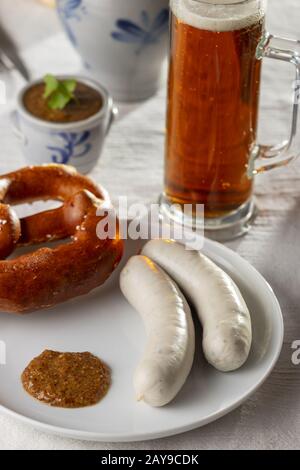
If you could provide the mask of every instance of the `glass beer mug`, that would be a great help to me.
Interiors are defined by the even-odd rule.
[[[202,227],[215,239],[224,240],[243,234],[248,229],[255,210],[253,199],[253,181],[256,174],[288,163],[300,154],[300,128],[298,112],[300,89],[300,42],[276,37],[265,32],[266,0],[171,0],[171,42],[168,91],[165,161],[165,187],[161,202],[161,213],[174,220],[182,221],[184,204],[192,208],[190,215],[184,214],[184,221],[190,220],[190,225]],[[274,146],[262,146],[256,142],[261,69],[261,59],[264,57],[285,61],[294,64],[296,71],[293,112],[290,137],[286,141]],[[204,205],[204,219],[195,219],[194,208],[196,204]]]

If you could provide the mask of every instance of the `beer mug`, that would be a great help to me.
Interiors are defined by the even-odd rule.
[[[298,110],[300,87],[300,42],[272,36],[265,29],[266,0],[171,0],[171,43],[169,72],[165,158],[165,181],[164,192],[161,198],[161,213],[174,220],[187,222],[196,227],[203,227],[212,238],[223,240],[239,236],[248,230],[255,212],[253,197],[253,177],[261,172],[285,165],[300,155],[300,128]],[[295,66],[296,73],[291,134],[287,140],[274,146],[259,145],[256,141],[261,70],[261,61],[263,57],[289,62]],[[204,218],[195,218],[195,205],[204,205]],[[182,211],[184,206],[192,207],[190,214]]]

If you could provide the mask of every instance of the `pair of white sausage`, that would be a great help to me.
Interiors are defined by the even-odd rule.
[[[152,240],[145,245],[142,251],[142,256],[136,256],[131,258],[121,273],[120,281],[121,289],[128,300],[143,317],[146,327],[148,340],[144,355],[135,374],[134,385],[138,397],[153,406],[161,406],[172,400],[183,385],[190,371],[193,362],[194,340],[194,329],[189,308],[177,286],[164,271],[166,271],[178,285],[196,310],[203,328],[203,351],[208,362],[220,371],[232,371],[242,366],[248,357],[252,340],[251,321],[249,311],[239,290],[230,277],[209,259],[197,251],[187,250],[184,245],[170,240]],[[180,334],[178,329],[179,319],[186,318],[185,322],[181,323]],[[182,310],[177,308],[179,297],[183,306]],[[176,346],[177,342],[182,346],[177,350]],[[187,344],[182,338],[189,338]],[[159,269],[157,263],[163,270]]]

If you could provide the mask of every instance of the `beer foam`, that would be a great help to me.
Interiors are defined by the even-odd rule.
[[[217,32],[221,32],[237,30],[252,26],[254,24],[262,21],[265,15],[267,0],[178,0],[171,0],[170,4],[173,14],[182,22],[198,29],[202,29]]]

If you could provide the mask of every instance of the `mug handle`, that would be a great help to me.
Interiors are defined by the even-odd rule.
[[[106,128],[105,132],[105,136],[107,136],[110,130],[113,123],[117,118],[119,113],[117,106],[115,106],[112,100],[111,101],[109,104],[109,114]]]
[[[255,175],[279,167],[284,166],[300,156],[300,117],[299,113],[300,91],[300,41],[277,37],[266,33],[259,44],[256,53],[256,57],[260,60],[265,57],[287,62],[293,64],[296,70],[296,75],[294,84],[293,107],[291,127],[290,137],[282,143],[272,146],[268,146],[255,144],[251,152],[248,168],[248,175],[251,179]],[[269,160],[271,163],[263,163],[262,160]]]
[[[12,111],[10,114],[10,118],[12,125],[12,129],[13,133],[21,143],[25,145],[27,141],[26,137],[25,136],[22,132],[20,128],[19,122],[18,115],[17,111]]]

